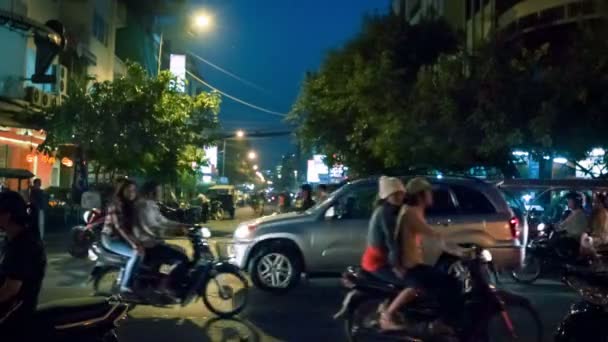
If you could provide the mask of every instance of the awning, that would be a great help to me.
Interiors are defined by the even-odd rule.
[[[7,178],[20,179],[29,179],[34,177],[35,175],[31,172],[29,170],[23,169],[3,168],[0,168],[0,177]]]

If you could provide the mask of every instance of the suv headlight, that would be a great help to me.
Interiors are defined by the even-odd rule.
[[[257,224],[248,224],[250,225],[244,224],[240,224],[235,231],[234,236],[237,239],[246,239],[250,237],[255,229],[257,228]]]

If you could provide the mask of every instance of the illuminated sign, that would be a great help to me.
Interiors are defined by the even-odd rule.
[[[185,92],[186,88],[186,55],[172,54],[170,56],[170,71],[173,76],[177,78],[177,82],[176,86],[177,90],[181,92]]]
[[[217,168],[218,153],[218,149],[216,145],[211,147],[206,147],[204,150],[206,161],[207,161],[207,165],[201,167],[201,169],[202,173],[206,175],[210,175],[214,173],[214,172]]]

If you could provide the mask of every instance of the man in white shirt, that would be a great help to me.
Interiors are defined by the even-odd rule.
[[[587,232],[588,228],[589,228],[588,219],[582,207],[582,198],[577,192],[571,192],[566,195],[568,202],[568,207],[571,211],[567,218],[562,221],[558,226],[558,231],[565,231],[567,237],[575,239],[579,241],[583,233]]]
[[[137,219],[134,228],[134,234],[144,247],[146,257],[155,260],[160,260],[177,265],[171,273],[173,280],[178,282],[185,265],[189,262],[188,257],[180,251],[164,243],[156,236],[168,234],[179,235],[184,235],[187,225],[169,220],[163,216],[157,203],[162,196],[162,188],[159,183],[152,181],[148,181],[141,187],[141,196],[136,205]]]

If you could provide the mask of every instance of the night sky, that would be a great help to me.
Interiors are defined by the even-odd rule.
[[[251,103],[278,112],[288,113],[297,95],[306,71],[317,69],[327,51],[338,47],[360,30],[363,14],[377,11],[386,12],[390,6],[387,0],[197,0],[199,4],[214,16],[214,27],[199,37],[200,42],[193,47],[193,51],[207,60],[256,85],[252,86],[234,79],[207,65],[200,63],[201,73],[206,81],[225,92]],[[221,109],[220,118],[224,128],[231,131],[236,129],[274,131],[289,129],[282,123],[283,117],[268,114],[246,107],[224,98]],[[254,148],[259,151],[261,167],[270,168],[279,161],[282,154],[294,151],[295,146],[291,137],[252,140]]]

